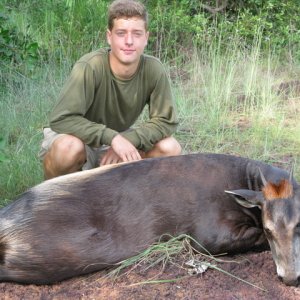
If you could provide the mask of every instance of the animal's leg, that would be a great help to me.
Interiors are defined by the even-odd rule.
[[[212,228],[208,229],[204,229],[202,226],[197,228],[194,233],[192,233],[193,238],[199,242],[200,246],[195,243],[192,245],[199,251],[205,254],[205,250],[201,247],[203,247],[211,253],[213,254],[228,253],[232,253],[243,252],[251,250],[259,250],[268,249],[268,243],[263,232],[263,229],[245,224],[240,224],[236,222],[229,224],[223,224],[212,230]]]

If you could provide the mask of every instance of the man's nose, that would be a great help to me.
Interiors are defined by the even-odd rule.
[[[126,42],[125,40],[126,44],[131,45],[133,44],[133,40],[131,32],[130,34],[129,32],[126,36]]]

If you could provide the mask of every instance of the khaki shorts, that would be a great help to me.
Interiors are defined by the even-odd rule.
[[[102,158],[110,146],[104,145],[98,148],[94,148],[87,145],[85,145],[87,159],[85,164],[83,165],[82,170],[86,170],[94,168],[99,166],[99,164]],[[38,156],[42,160],[51,147],[53,142],[58,138],[66,134],[60,134],[53,131],[49,128],[44,128],[43,132],[44,136]]]

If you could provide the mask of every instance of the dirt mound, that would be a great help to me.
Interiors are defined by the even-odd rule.
[[[0,283],[0,299],[41,299],[45,300],[56,299],[132,299],[136,300],[141,299],[219,299],[227,300],[242,299],[248,300],[269,299],[283,299],[287,300],[300,299],[300,287],[289,287],[283,284],[277,277],[274,263],[270,251],[259,253],[251,253],[241,256],[226,256],[221,258],[227,261],[216,265],[234,276],[231,276],[211,268],[201,274],[189,276],[185,264],[184,257],[176,257],[176,263],[169,264],[162,270],[161,264],[146,270],[143,266],[138,266],[133,270],[116,278],[104,278],[105,272],[100,272],[90,275],[72,279],[50,286],[22,285],[11,283]],[[158,279],[166,281],[157,283]]]

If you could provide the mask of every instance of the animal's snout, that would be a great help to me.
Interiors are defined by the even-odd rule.
[[[279,279],[285,284],[289,286],[298,286],[300,283],[300,276],[296,278],[292,277],[283,277],[279,276]]]

